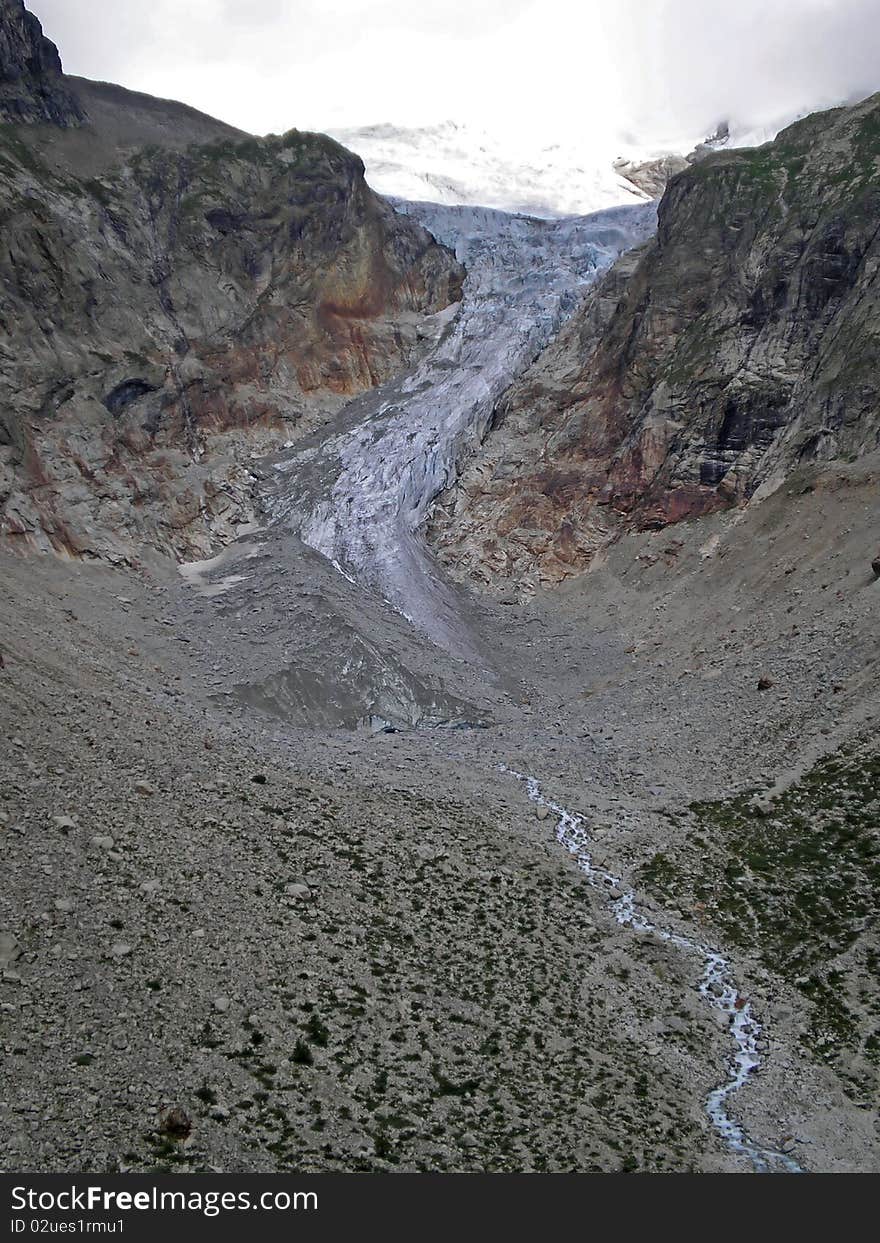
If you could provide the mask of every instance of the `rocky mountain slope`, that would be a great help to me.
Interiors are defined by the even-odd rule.
[[[657,238],[638,256],[627,256],[609,275],[577,317],[497,406],[495,429],[458,486],[435,515],[435,539],[450,560],[479,577],[553,583],[586,568],[607,542],[629,528],[657,528],[763,497],[800,465],[852,458],[876,449],[880,438],[876,358],[880,320],[877,274],[880,257],[880,96],[853,107],[815,115],[793,125],[768,146],[713,154],[673,179],[661,204]]]
[[[555,824],[499,766],[534,773],[550,797],[583,815],[595,864],[622,877],[657,924],[726,951],[763,1028],[761,1069],[730,1105],[751,1136],[817,1172],[877,1170],[880,1139],[877,1122],[876,767],[853,779],[860,752],[842,758],[839,776],[804,779],[816,757],[837,753],[856,732],[876,739],[877,587],[860,556],[880,473],[879,454],[812,492],[794,482],[733,523],[722,513],[668,532],[642,532],[610,549],[607,566],[523,605],[482,598],[478,625],[520,692],[516,700],[483,683],[472,666],[446,661],[417,632],[288,534],[260,543],[232,582],[225,565],[208,566],[198,593],[178,576],[0,553],[0,714],[9,744],[0,776],[0,836],[10,882],[0,888],[0,1040],[8,1072],[0,1109],[0,1161],[6,1169],[87,1170],[739,1170],[751,1167],[725,1147],[703,1108],[734,1050],[728,1029],[698,995],[700,964],[654,937],[625,928],[554,840]],[[349,686],[334,614],[452,690],[487,707],[491,728],[360,732],[257,711],[240,692],[266,686],[267,671],[307,676],[313,662]],[[172,1106],[190,1118],[191,1134],[169,1134],[164,1120]]]
[[[0,266],[0,536],[36,548],[132,561],[147,548],[180,556],[224,539],[251,517],[249,455],[283,444],[316,419],[409,365],[433,331],[426,318],[459,299],[463,273],[451,254],[415,223],[399,216],[365,185],[362,161],[329,138],[296,132],[260,141],[183,108],[111,87],[62,79],[57,55],[19,4],[4,0],[0,12],[5,78],[18,69],[21,99],[55,99],[66,91],[81,124],[72,129],[54,106],[25,116],[44,123],[0,127],[0,204],[4,241]]]
[[[686,961],[664,946],[619,929],[512,782],[480,790],[478,753],[467,764],[412,750],[425,735],[328,736],[303,731],[274,743],[246,716],[238,728],[209,692],[210,667],[221,650],[232,668],[246,648],[266,649],[256,628],[243,641],[232,611],[203,600],[197,617],[190,611],[197,596],[102,564],[27,562],[0,551],[0,600],[7,668],[0,674],[0,714],[12,724],[8,762],[0,775],[0,831],[9,882],[0,892],[0,1001],[5,1078],[0,1106],[0,1160],[7,1170],[138,1172],[513,1171],[737,1169],[705,1119],[701,1095],[713,1085],[730,1040],[690,986]],[[291,583],[284,579],[280,635],[290,631]],[[323,589],[334,574],[317,558],[311,589]],[[677,1014],[667,1014],[660,980],[672,981]],[[172,1107],[189,1121],[169,1132],[166,1117]],[[761,1120],[775,1142],[779,1122]],[[828,1085],[817,1096],[829,1114]],[[670,1024],[671,1050],[659,1055]]]

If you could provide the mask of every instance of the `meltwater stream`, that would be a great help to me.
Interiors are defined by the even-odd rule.
[[[730,964],[719,952],[708,946],[654,924],[637,911],[633,893],[625,889],[621,879],[593,864],[589,849],[589,835],[583,819],[544,796],[536,779],[507,768],[501,769],[526,785],[530,799],[557,817],[556,838],[574,857],[589,883],[598,890],[612,888],[622,894],[611,906],[616,921],[622,926],[653,935],[703,961],[703,972],[699,991],[709,1005],[729,1017],[731,1035],[737,1048],[731,1059],[726,1080],[709,1094],[705,1108],[714,1126],[732,1151],[747,1158],[758,1173],[778,1172],[801,1173],[803,1169],[788,1154],[763,1146],[752,1140],[730,1115],[727,1108],[730,1099],[760,1066],[761,1060],[758,1044],[762,1030],[749,1002],[741,998],[732,978]]]

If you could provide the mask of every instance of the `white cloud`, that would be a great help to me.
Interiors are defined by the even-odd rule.
[[[680,129],[730,116],[755,123],[767,122],[801,108],[820,107],[880,89],[880,0],[736,0],[732,4],[708,0],[644,0],[640,7],[651,13],[651,24],[634,25],[637,58],[644,70],[634,115],[635,123],[664,125]]]
[[[452,118],[507,131],[567,138],[632,131],[648,144],[673,136],[699,134],[724,115],[755,123],[880,87],[880,0],[444,0],[439,4],[402,0],[161,0],[28,0],[59,47],[68,70],[183,100],[252,131],[364,124],[386,120],[403,125]]]

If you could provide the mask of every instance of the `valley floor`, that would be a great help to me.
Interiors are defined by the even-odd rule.
[[[697,993],[699,966],[656,938],[620,927],[502,764],[534,774],[552,798],[586,817],[598,862],[616,870],[664,924],[723,948],[764,1027],[764,1066],[731,1106],[750,1134],[816,1172],[880,1167],[880,1138],[873,1109],[878,1084],[876,683],[879,588],[870,570],[877,528],[877,461],[813,472],[753,510],[624,541],[595,572],[525,606],[469,595],[465,608],[486,650],[486,669],[454,663],[289,535],[256,532],[232,583],[222,565],[199,586],[160,566],[130,575],[103,566],[1,555],[0,711],[6,742],[0,784],[4,879],[0,900],[0,1040],[4,1054],[0,1167],[18,1170],[750,1170],[713,1130],[704,1105],[734,1048],[728,1031]],[[318,652],[344,662],[353,617],[362,635],[486,717],[490,728],[375,733],[331,728],[254,709],[284,699],[251,693]],[[169,1107],[185,1110],[192,1133],[163,1129]]]

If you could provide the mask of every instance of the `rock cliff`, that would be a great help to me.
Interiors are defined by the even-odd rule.
[[[456,488],[435,511],[433,535],[449,561],[478,578],[554,583],[585,569],[603,546],[628,528],[653,529],[764,497],[799,466],[861,456],[880,444],[880,375],[876,362],[880,331],[880,95],[853,107],[815,115],[788,128],[772,145],[713,154],[671,180],[661,205],[657,238],[639,255],[626,257],[592,294],[583,311],[498,405],[492,432]]]
[[[77,125],[83,121],[84,116],[81,106],[64,82],[60,57],[56,46],[44,36],[39,20],[25,9],[23,0],[0,0],[0,123],[33,123],[46,122],[62,126]]]
[[[0,266],[0,537],[22,546],[132,562],[147,548],[181,557],[202,554],[252,518],[250,458],[285,443],[336,411],[345,400],[407,368],[432,332],[429,316],[459,299],[463,273],[450,252],[368,189],[361,160],[325,136],[292,131],[282,137],[250,138],[180,105],[57,76],[88,120],[78,128],[18,124],[0,128],[0,216],[4,241]],[[7,3],[2,27],[34,33],[34,20]]]

